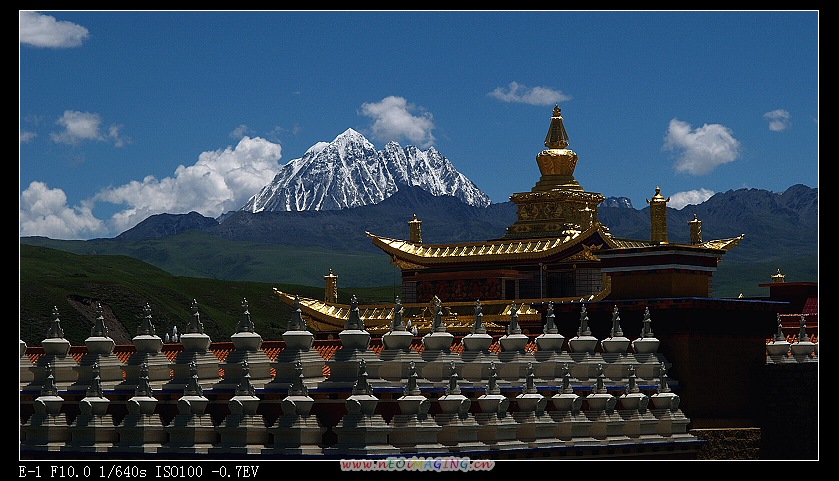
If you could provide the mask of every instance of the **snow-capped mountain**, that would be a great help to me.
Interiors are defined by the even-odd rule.
[[[630,199],[626,197],[607,197],[602,203],[601,201],[600,207],[606,207],[625,208],[634,209]]]
[[[300,158],[292,160],[283,166],[271,182],[254,195],[240,210],[251,212],[276,211],[336,210],[378,203],[396,192],[400,185],[417,186],[435,195],[451,195],[470,205],[485,207],[491,203],[489,197],[464,175],[456,170],[450,161],[433,147],[423,151],[413,146],[402,147],[396,142],[389,142],[381,152],[360,133],[352,129],[348,129],[329,143],[321,142],[314,145]]]

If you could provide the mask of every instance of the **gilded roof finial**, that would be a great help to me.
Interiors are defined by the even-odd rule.
[[[550,126],[544,145],[550,149],[565,149],[569,144],[569,139],[563,123],[563,119],[561,115],[561,110],[556,103],[554,108]]]

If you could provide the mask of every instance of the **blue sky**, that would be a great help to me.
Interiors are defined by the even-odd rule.
[[[714,193],[753,187],[780,193],[796,183],[818,188],[819,11],[485,11],[342,12],[274,11],[20,11],[20,236],[41,235],[57,239],[85,239],[116,236],[153,214],[198,212],[211,218],[239,208],[274,177],[279,168],[319,141],[330,141],[350,127],[362,133],[380,150],[389,141],[426,148],[433,145],[495,202],[506,202],[511,194],[529,191],[540,177],[535,157],[543,148],[553,106],[559,103],[578,165],[574,176],[587,191],[628,198],[640,210],[659,186],[675,208],[703,201]]]

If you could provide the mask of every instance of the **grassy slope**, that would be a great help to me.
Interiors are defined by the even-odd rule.
[[[39,345],[47,334],[52,317],[53,306],[57,307],[65,336],[74,345],[83,345],[94,320],[90,315],[72,306],[98,300],[109,307],[131,337],[135,335],[137,327],[144,316],[143,307],[147,303],[151,306],[154,325],[161,336],[176,324],[182,333],[191,318],[191,302],[195,298],[206,331],[214,341],[228,341],[242,315],[242,300],[247,298],[252,321],[265,340],[280,339],[291,312],[273,292],[273,288],[317,298],[323,297],[323,287],[241,281],[225,281],[201,278],[176,276],[132,257],[113,255],[80,255],[48,248],[20,244],[20,337],[30,345]],[[346,302],[353,293],[363,302],[387,302],[393,299],[393,287],[339,289],[340,301]]]
[[[318,247],[306,247],[233,241],[196,231],[190,231],[178,235],[142,241],[125,241],[113,239],[99,239],[84,241],[69,241],[40,238],[25,238],[21,242],[82,254],[104,254],[127,255],[146,262],[174,275],[215,279],[323,286],[323,276],[331,269],[339,276],[339,286],[370,287],[401,285],[401,276],[398,269],[390,263],[389,257],[376,250],[357,252],[336,251]]]

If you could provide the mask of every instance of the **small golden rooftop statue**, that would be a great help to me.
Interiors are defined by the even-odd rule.
[[[779,267],[776,274],[772,276],[773,282],[774,283],[784,283],[785,281],[785,276],[781,272]]]

